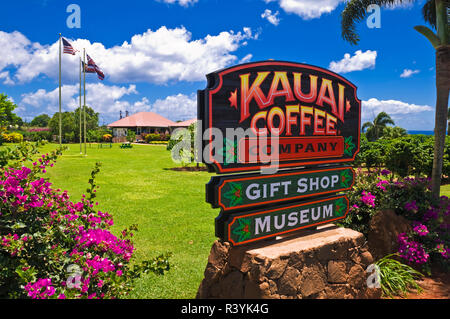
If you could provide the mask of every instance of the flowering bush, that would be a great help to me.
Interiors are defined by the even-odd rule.
[[[367,236],[369,229],[369,224],[372,217],[380,207],[384,190],[385,192],[384,184],[380,184],[380,173],[368,174],[362,172],[359,168],[357,171],[354,188],[347,193],[350,201],[350,210],[348,215],[344,220],[339,223],[342,226],[354,229],[362,233]]]
[[[11,132],[13,133],[2,133],[2,139],[4,142],[13,143],[19,143],[23,141],[23,135],[19,133],[15,132]]]
[[[112,135],[110,134],[104,134],[102,138],[104,142],[110,142],[112,139]]]
[[[22,298],[26,297],[38,299],[45,298],[116,298],[124,296],[130,289],[134,279],[150,271],[161,274],[169,269],[168,254],[162,255],[154,259],[132,267],[130,263],[135,249],[130,239],[137,226],[126,229],[117,237],[109,229],[114,223],[110,214],[94,210],[96,193],[95,177],[99,170],[99,163],[92,172],[87,193],[79,202],[71,202],[67,192],[52,188],[49,180],[40,177],[57,158],[58,152],[43,155],[29,167],[17,167],[0,168],[0,264],[2,268],[0,275],[0,298]]]
[[[445,269],[449,270],[450,242],[450,200],[443,195],[438,203],[433,203],[430,188],[430,179],[419,177],[415,178],[409,177],[392,181],[386,179],[392,176],[389,170],[381,170],[371,174],[365,174],[358,170],[358,172],[354,188],[349,192],[349,196],[351,208],[348,217],[340,225],[362,232],[367,237],[370,218],[380,210],[385,209],[393,209],[396,213],[411,221],[412,230],[409,234],[403,233],[398,236],[398,255],[412,265],[418,265],[428,272],[432,264],[439,264]]]

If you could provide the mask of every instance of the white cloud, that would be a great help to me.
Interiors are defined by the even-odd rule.
[[[85,47],[87,53],[91,56],[104,72],[108,80],[118,83],[147,82],[162,84],[172,81],[195,81],[204,80],[206,74],[230,65],[239,58],[231,53],[247,44],[247,39],[258,39],[258,33],[254,34],[250,28],[244,28],[240,32],[224,31],[216,35],[209,35],[199,39],[192,39],[192,35],[186,28],[182,27],[172,29],[162,26],[156,31],[148,30],[141,34],[134,35],[130,41],[126,41],[121,45],[106,48],[103,44],[83,39],[72,40],[68,39],[72,46],[80,51]],[[28,82],[41,75],[56,79],[58,78],[58,41],[50,45],[31,44],[20,32],[7,33],[3,32],[0,35],[0,54],[3,58],[0,62],[0,73],[6,66],[14,66],[17,70],[11,78],[22,83]],[[76,81],[78,77],[79,58],[63,53],[62,70],[63,81]],[[16,39],[15,45],[7,44]]]
[[[399,0],[393,3],[389,4],[388,4],[384,7],[389,10],[402,9],[408,8],[407,9],[414,7],[414,3],[413,1],[409,2],[401,1]]]
[[[339,4],[346,0],[263,0],[267,3],[271,2],[278,1],[280,7],[286,12],[295,14],[306,20],[318,18],[325,14],[329,13],[336,9]]]
[[[5,71],[0,73],[0,80],[3,80],[3,84],[8,85],[13,85],[14,83],[14,81],[10,78],[10,74],[9,71]]]
[[[150,110],[151,111],[173,120],[186,120],[198,117],[197,116],[197,98],[195,94],[189,96],[182,94],[178,94],[176,95],[169,96],[164,99],[158,99],[151,105]]]
[[[274,13],[272,13],[272,11],[268,9],[264,9],[266,10],[261,14],[261,18],[265,19],[272,24],[276,26],[279,24],[280,20],[278,17],[279,13],[279,11],[277,11]]]
[[[349,53],[344,54],[344,58],[339,61],[332,61],[329,65],[329,69],[337,73],[346,73],[354,71],[359,71],[364,69],[376,67],[375,66],[377,54],[377,51],[368,50],[364,52],[358,49],[352,57]]]
[[[265,3],[278,2],[280,7],[286,12],[295,14],[306,20],[320,18],[323,14],[327,14],[333,11],[342,3],[348,2],[348,0],[264,0]],[[403,2],[403,3],[399,1],[389,5],[385,7],[392,10],[399,8],[409,8],[413,7],[413,3]]]
[[[250,61],[252,59],[253,55],[251,54],[247,54],[246,56],[242,58],[239,62],[240,64],[242,63],[246,63]]]
[[[86,86],[86,104],[91,107],[97,112],[101,113],[107,120],[115,120],[120,111],[129,111],[131,114],[142,111],[152,111],[173,120],[184,120],[196,117],[197,107],[197,99],[195,94],[188,95],[180,94],[168,96],[163,99],[158,99],[152,103],[145,96],[138,100],[132,102],[124,98],[133,96],[138,94],[135,85],[123,86],[109,86],[102,83],[88,83]],[[54,90],[48,91],[41,89],[34,92],[23,94],[20,104],[23,109],[18,115],[28,115],[38,113],[53,114],[59,110],[59,88],[55,88]],[[79,85],[62,85],[62,111],[72,111],[79,107]]]
[[[186,7],[190,5],[192,5],[198,2],[198,0],[158,0],[165,3],[172,4],[176,3],[180,5],[181,6]]]
[[[411,116],[409,115],[427,111],[431,111],[435,108],[427,105],[422,105],[410,104],[402,101],[396,100],[379,100],[375,98],[372,98],[366,101],[362,101],[362,117],[363,121],[372,120],[379,113],[383,111],[390,115],[394,118],[401,118],[406,115]]]
[[[420,70],[414,70],[408,69],[404,69],[401,75],[399,76],[402,78],[406,78],[410,77],[414,74],[416,74],[420,72]]]
[[[135,85],[129,85],[128,87],[120,86],[108,86],[101,83],[86,83],[86,104],[94,108],[97,112],[104,113],[114,112],[120,110],[119,106],[123,103],[120,99],[127,95],[138,93]],[[55,88],[54,90],[48,91],[41,89],[31,93],[26,93],[22,95],[21,105],[28,106],[38,109],[42,112],[46,112],[51,114],[58,111],[59,107],[59,88]],[[61,89],[62,95],[62,111],[72,111],[78,107],[79,107],[79,85],[63,85]]]

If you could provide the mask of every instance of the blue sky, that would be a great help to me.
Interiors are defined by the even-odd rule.
[[[343,40],[340,33],[340,15],[344,7],[344,0],[190,0],[104,1],[18,0],[1,3],[0,39],[0,91],[8,94],[18,106],[17,113],[28,121],[42,112],[52,115],[58,108],[58,75],[57,43],[59,31],[78,50],[85,48],[107,76],[102,82],[94,75],[87,75],[87,103],[101,114],[100,124],[112,122],[118,118],[120,110],[134,113],[140,111],[154,111],[173,120],[185,120],[196,116],[196,90],[206,88],[205,74],[242,62],[271,59],[301,62],[332,69],[358,86],[358,96],[363,102],[363,121],[370,120],[382,109],[392,115],[397,125],[413,130],[434,130],[435,87],[434,50],[427,40],[413,29],[414,25],[424,24],[421,15],[422,0],[413,5],[381,9],[381,28],[368,28],[365,21],[357,25],[361,40],[357,46],[351,45]],[[78,106],[78,57],[63,54],[63,110],[72,110]],[[80,7],[81,28],[69,28],[66,22],[71,13],[65,11],[71,3]]]

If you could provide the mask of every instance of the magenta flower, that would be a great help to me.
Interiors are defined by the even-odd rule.
[[[361,201],[365,204],[372,207],[375,207],[375,202],[376,196],[371,194],[370,192],[363,191],[362,194]]]
[[[52,296],[55,292],[55,288],[52,286],[51,279],[38,279],[34,284],[28,283],[24,288],[27,292],[29,297],[33,299],[45,299]]]
[[[419,236],[426,236],[429,232],[426,226],[422,224],[418,223],[413,229]]]
[[[384,191],[386,191],[386,189],[383,185],[389,184],[389,182],[384,180],[380,180],[376,185],[376,186]]]
[[[405,233],[401,233],[398,237],[398,242],[399,246],[398,250],[400,257],[405,259],[409,262],[413,264],[423,264],[428,261],[429,255],[420,243],[413,241],[408,241],[408,237]]]
[[[410,201],[412,202],[407,202],[404,207],[407,211],[415,212],[419,211],[417,210],[419,209],[415,200]]]

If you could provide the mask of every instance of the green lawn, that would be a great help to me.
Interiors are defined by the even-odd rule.
[[[219,213],[219,209],[213,209],[205,201],[205,186],[212,174],[205,172],[177,172],[169,169],[180,165],[173,162],[165,146],[153,145],[133,145],[133,149],[120,149],[119,144],[115,144],[112,149],[98,149],[96,145],[87,148],[88,157],[80,157],[78,145],[70,145],[48,174],[55,188],[60,188],[68,191],[72,201],[78,201],[86,190],[90,172],[96,162],[102,162],[101,171],[98,175],[97,182],[100,187],[98,194],[99,210],[108,212],[113,215],[115,223],[113,230],[117,235],[124,227],[138,223],[139,230],[134,237],[137,261],[151,258],[165,252],[173,252],[170,260],[172,269],[163,276],[147,275],[138,280],[130,298],[194,298],[203,275],[210,249],[214,239],[214,219]],[[442,187],[441,195],[450,196],[450,184]],[[56,148],[57,144],[47,144],[41,152],[47,152]]]
[[[69,145],[69,149],[48,172],[54,187],[68,191],[72,201],[78,201],[86,190],[90,172],[96,162],[102,162],[101,171],[98,175],[97,181],[99,186],[98,194],[99,210],[108,212],[113,215],[115,223],[113,230],[116,234],[128,225],[138,224],[139,230],[133,238],[135,243],[137,260],[144,260],[165,252],[172,252],[174,256],[170,258],[172,269],[163,276],[147,275],[139,280],[131,294],[130,298],[194,298],[202,278],[211,246],[214,240],[214,218],[219,214],[219,210],[214,210],[205,201],[205,186],[212,174],[205,172],[179,172],[168,169],[179,165],[173,162],[165,146],[141,145],[134,145],[132,149],[120,149],[118,144],[114,144],[112,149],[98,149],[96,145],[87,149],[88,157],[79,156],[79,145]],[[55,144],[45,146],[43,152],[57,148]]]

